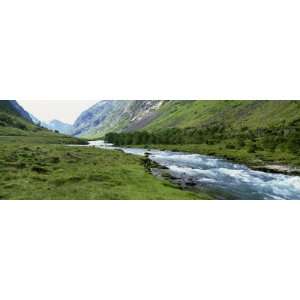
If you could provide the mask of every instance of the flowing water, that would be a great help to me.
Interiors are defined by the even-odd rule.
[[[102,141],[92,141],[90,145],[103,148],[114,149],[120,149],[126,153],[143,156],[148,153],[150,159],[167,168],[167,171],[174,181],[186,187],[196,190],[204,191],[217,199],[288,199],[300,199],[300,176],[290,176],[281,174],[269,173],[252,170],[246,166],[230,162],[226,160],[210,156],[177,152],[144,149],[140,148],[133,148],[115,147],[111,144],[107,144]],[[155,175],[159,175],[158,171]]]

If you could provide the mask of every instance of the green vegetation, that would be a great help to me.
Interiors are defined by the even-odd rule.
[[[31,144],[34,143],[57,144],[87,144],[86,140],[76,138],[69,136],[64,135],[57,132],[53,132],[38,125],[34,124],[30,122],[24,118],[16,111],[14,109],[10,102],[11,101],[0,101],[0,140],[1,144],[10,142],[26,144],[27,143]]]
[[[0,150],[0,199],[200,199],[208,199],[208,195],[182,191],[167,181],[157,179],[147,172],[143,158],[138,157],[117,151],[86,147],[47,144],[27,143],[22,143],[5,140],[5,144],[1,139]]]
[[[100,117],[96,111],[94,116],[97,122],[91,124],[96,127],[90,131],[88,137],[99,138],[110,132],[124,132],[142,130],[142,131],[155,132],[162,129],[173,128],[197,128],[208,127],[221,124],[227,127],[231,127],[238,130],[244,127],[254,130],[261,127],[266,128],[276,126],[281,123],[293,121],[299,119],[300,111],[300,101],[246,101],[238,100],[234,101],[230,100],[210,101],[201,100],[183,101],[161,101],[159,108],[146,112],[149,105],[148,101],[131,101],[131,105],[125,103],[126,101],[119,101],[124,102],[125,110],[120,109],[111,114],[108,111],[108,116],[104,121],[99,124]],[[116,101],[111,101],[116,105],[122,105]]]
[[[173,103],[174,112],[160,117],[161,122],[154,123],[146,130],[118,133],[113,132],[105,135],[105,141],[117,145],[142,145],[148,147],[164,148],[219,156],[250,165],[262,164],[266,162],[287,164],[296,166],[300,166],[300,101],[271,101],[260,104],[254,101],[245,101],[246,103],[239,101],[203,101],[193,102],[187,101],[190,105],[178,101],[178,111]],[[182,106],[191,113],[191,109],[197,107],[201,113],[197,119],[199,125],[203,121],[203,125],[196,127],[179,127],[183,124],[187,124]],[[177,127],[162,126],[162,121],[171,125],[171,120]],[[214,113],[215,119],[210,119],[208,112]],[[170,104],[166,103],[162,109],[166,110]],[[195,124],[195,119],[189,118],[191,124]],[[242,115],[242,119],[238,119],[237,112]],[[253,110],[249,111],[251,106]]]
[[[165,180],[153,177],[149,172],[149,162],[143,158],[111,150],[105,150],[70,145],[85,145],[88,141],[53,132],[36,125],[27,120],[10,105],[9,101],[0,101],[0,199],[205,199],[210,198],[206,194],[184,191]],[[251,166],[261,166],[267,163],[276,163],[300,167],[300,102],[294,101],[165,101],[154,115],[137,130],[132,126],[132,132],[119,132],[130,120],[125,117],[116,124],[117,132],[106,133],[105,140],[119,146],[125,145],[196,153],[219,156],[241,163],[245,163]]]
[[[157,179],[147,172],[147,165],[142,158],[129,155],[116,151],[103,150],[87,147],[73,146],[87,144],[86,140],[75,138],[50,131],[34,124],[25,119],[11,108],[9,101],[0,101],[0,199],[200,199],[210,198],[207,195],[183,191],[166,181]]]
[[[160,109],[156,117],[142,129],[151,132],[169,128],[198,128],[224,125],[223,126],[239,130],[244,127],[254,130],[258,128],[267,128],[286,123],[290,123],[300,118],[300,101],[244,101],[240,100],[208,101],[193,101],[167,101]]]

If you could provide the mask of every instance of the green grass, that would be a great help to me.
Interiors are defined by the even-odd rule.
[[[8,143],[13,144],[19,144],[23,145],[30,144],[71,144],[85,145],[89,143],[85,140],[76,138],[70,136],[66,136],[59,134],[49,134],[44,135],[36,135],[14,136],[0,136],[0,144],[4,144],[4,145]]]
[[[204,199],[211,198],[204,194],[184,191],[167,181],[158,179],[153,176],[147,171],[142,158],[116,151],[77,146],[73,145],[87,144],[86,140],[58,134],[33,124],[18,115],[11,107],[8,101],[0,101],[0,199],[85,199],[150,199]]]
[[[10,142],[0,143],[0,199],[107,199],[208,199],[208,195],[184,191],[176,187],[167,181],[158,179],[146,172],[142,158],[117,151],[87,147],[46,144]]]
[[[92,129],[84,136],[90,138],[100,138],[111,132],[121,132],[130,130],[131,132],[136,130],[143,131],[155,132],[172,128],[189,128],[191,127],[200,129],[206,127],[221,125],[231,129],[239,130],[245,126],[254,131],[258,128],[269,128],[273,126],[280,126],[284,127],[296,120],[300,120],[300,101],[267,101],[249,100],[245,101],[241,100],[216,100],[212,101],[202,100],[180,101],[171,101],[165,101],[149,120],[144,120],[143,125],[138,125],[125,114],[119,118],[117,122],[104,122],[101,127]],[[135,102],[130,109],[134,112]],[[116,118],[116,113],[109,118]],[[115,124],[112,127],[111,123]]]
[[[163,128],[172,127],[184,128],[191,127],[198,127],[214,124],[224,124],[236,129],[246,126],[252,129],[274,126],[285,122],[289,123],[299,118],[300,110],[300,101],[241,101],[243,100],[233,101],[229,100],[215,101],[209,101],[201,100],[197,101],[170,101],[163,105],[159,111],[157,117],[149,124],[143,130],[156,131]]]

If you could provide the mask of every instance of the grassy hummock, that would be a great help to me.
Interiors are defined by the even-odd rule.
[[[4,142],[3,137],[0,146],[0,199],[86,199],[163,199],[208,199],[208,195],[183,191],[167,181],[157,179],[146,171],[142,158],[114,150],[105,150],[97,148],[61,145],[50,143],[48,139],[42,144],[42,139],[24,142],[20,142],[6,137]]]

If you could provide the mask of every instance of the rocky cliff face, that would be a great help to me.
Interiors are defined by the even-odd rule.
[[[124,132],[125,131],[132,131],[137,130],[143,128],[150,123],[151,123],[151,121],[157,117],[160,107],[167,101],[159,100],[141,100],[139,101],[131,101],[133,102],[130,108],[130,113],[129,121],[125,127],[123,127]]]
[[[132,101],[128,100],[106,100],[98,102],[98,103],[82,113],[74,123],[74,135],[78,136],[97,137],[104,136],[107,132],[114,131],[118,132],[123,131],[132,131],[143,127],[151,121],[155,117],[157,112],[163,103],[164,101],[159,100],[155,101],[141,100],[136,100]]]

